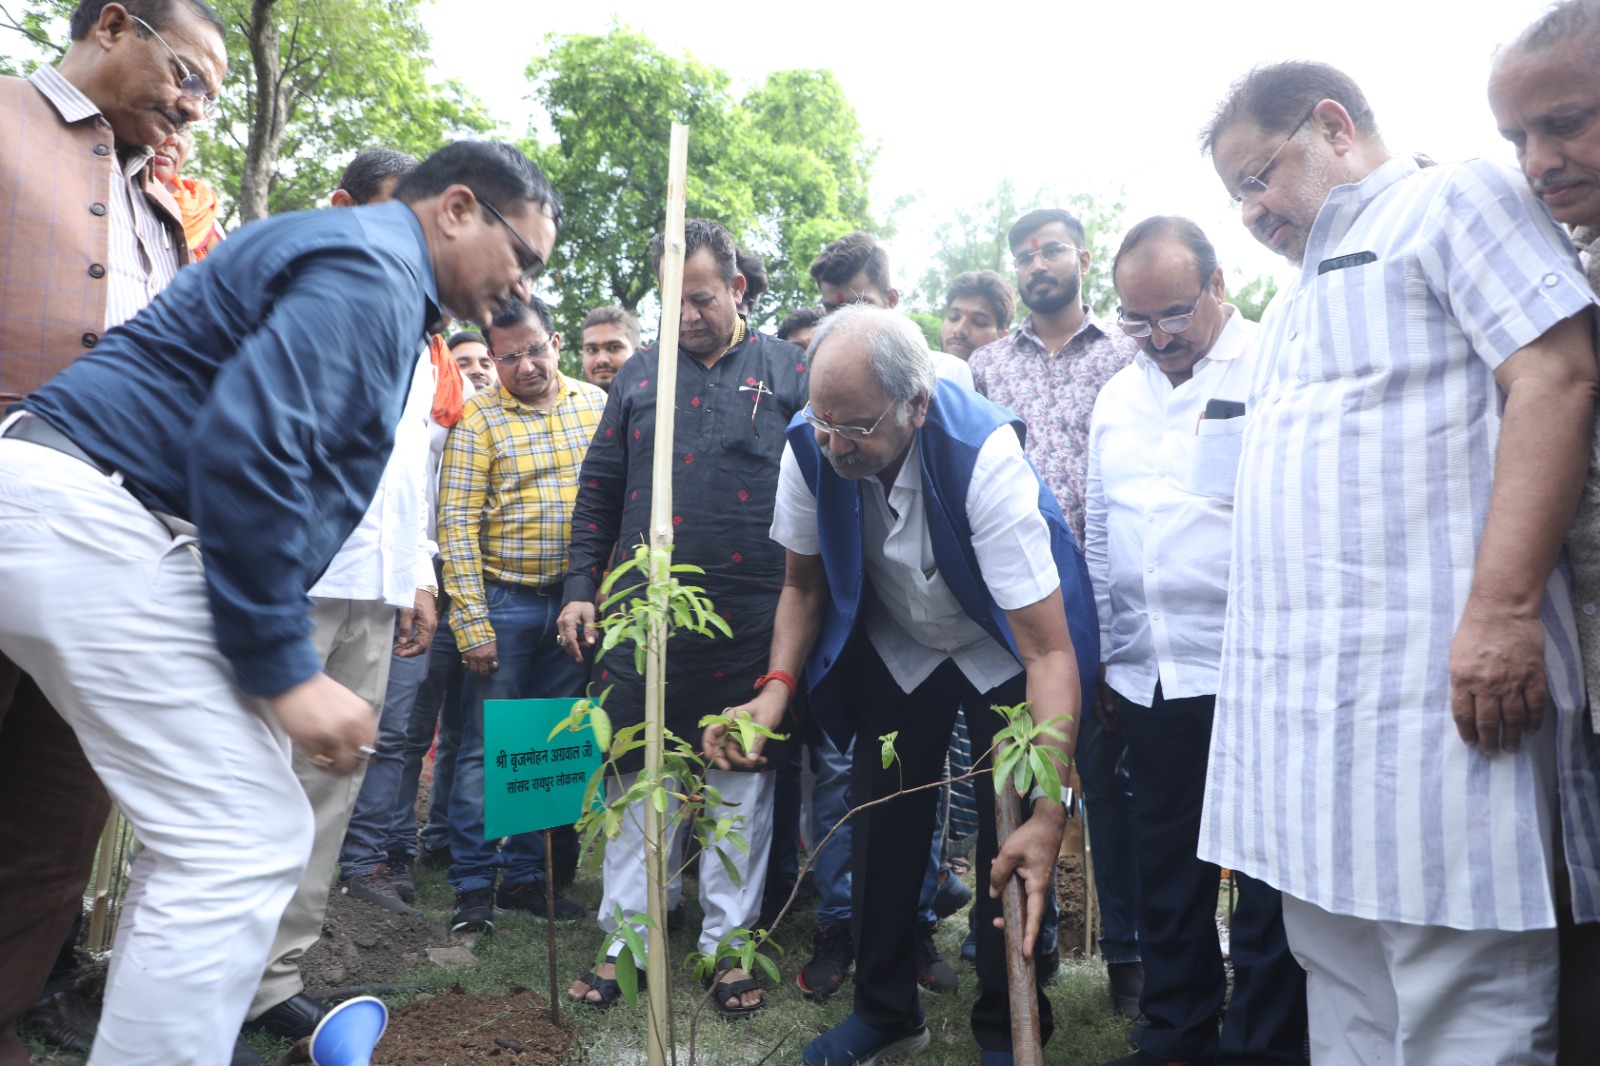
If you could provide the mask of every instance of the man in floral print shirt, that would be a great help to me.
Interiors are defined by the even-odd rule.
[[[1074,536],[1082,543],[1090,419],[1101,386],[1135,358],[1136,343],[1118,329],[1102,326],[1082,300],[1082,278],[1092,263],[1082,222],[1065,209],[1046,208],[1027,212],[1012,225],[1008,238],[1016,267],[1016,290],[1031,314],[1008,335],[975,351],[969,360],[977,391],[1022,417],[1027,427],[1025,452],[1055,496]],[[1110,701],[1096,700],[1095,712],[1082,722],[1075,759],[1085,796],[1087,823],[1095,845],[1095,881],[1105,924],[1101,947],[1107,962],[1114,1008],[1129,1017],[1137,1016],[1142,974],[1137,936],[1138,873],[1132,849],[1132,807],[1125,772],[1120,772],[1126,745],[1110,715]]]

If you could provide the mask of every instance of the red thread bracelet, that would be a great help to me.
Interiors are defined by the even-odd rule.
[[[777,680],[786,684],[789,690],[789,700],[792,701],[798,691],[798,685],[792,674],[782,670],[773,670],[758,678],[753,686],[756,691],[761,691],[769,681]]]

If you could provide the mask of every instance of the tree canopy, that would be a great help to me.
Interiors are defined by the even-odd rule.
[[[594,305],[615,304],[635,312],[657,284],[646,250],[650,238],[664,227],[667,145],[672,121],[690,124],[687,214],[722,222],[742,246],[767,260],[771,288],[753,314],[759,322],[816,299],[806,270],[821,245],[853,229],[872,227],[867,194],[874,150],[864,143],[854,111],[831,72],[810,70],[779,71],[738,99],[726,72],[691,57],[669,55],[637,31],[615,25],[606,35],[550,36],[545,53],[531,62],[527,71],[535,99],[546,111],[552,138],[531,137],[522,147],[540,163],[562,195],[565,221],[548,281],[563,331],[575,344],[577,324]]]
[[[486,110],[459,82],[430,82],[430,43],[418,17],[423,0],[211,0],[227,28],[229,70],[216,117],[198,126],[190,171],[212,183],[224,200],[226,217],[248,221],[273,213],[308,208],[327,198],[348,158],[368,146],[390,147],[423,156],[451,139],[493,128]],[[35,56],[7,66],[6,73],[26,73],[40,62],[55,62],[67,45],[67,20],[76,4],[73,0],[36,0],[21,5],[16,19],[1,24],[21,33],[32,44]]]

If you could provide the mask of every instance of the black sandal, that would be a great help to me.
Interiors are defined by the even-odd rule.
[[[718,980],[718,976],[738,966],[735,959],[725,958],[718,961],[715,971],[702,982],[707,990],[715,989],[712,996],[712,1002],[720,1016],[726,1019],[736,1019],[747,1018],[766,1006],[765,990],[761,983],[753,977],[724,982]],[[728,1000],[737,1000],[750,991],[763,991],[762,1000],[753,1006],[728,1006]]]
[[[599,1001],[587,999],[588,993],[575,998],[569,994],[569,999],[574,1003],[597,1010],[609,1009],[624,998],[620,986],[614,978],[603,978],[591,971],[581,975],[577,980],[589,986],[590,990],[600,992]],[[638,988],[642,990],[647,986],[645,971],[639,971]]]

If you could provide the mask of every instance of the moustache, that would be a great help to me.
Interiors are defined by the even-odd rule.
[[[824,446],[820,450],[825,458],[837,469],[848,469],[865,465],[867,461],[866,457],[858,451],[845,456],[839,456],[830,447]]]
[[[1541,193],[1549,191],[1553,188],[1578,184],[1588,180],[1585,175],[1564,171],[1552,171],[1542,175],[1531,182],[1531,186],[1535,193]]]

